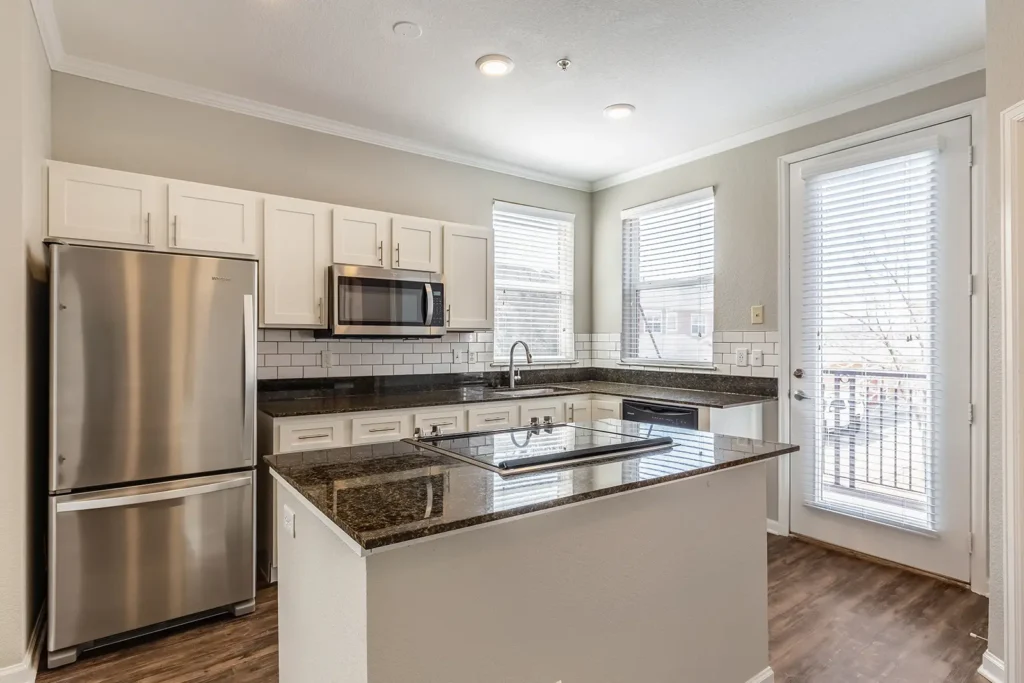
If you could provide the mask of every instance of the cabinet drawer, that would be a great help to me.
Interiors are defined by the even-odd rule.
[[[350,445],[346,434],[347,420],[335,417],[327,418],[284,420],[280,422],[277,448],[275,452],[283,453],[328,448],[336,448]]]
[[[414,429],[419,429],[425,435],[432,433],[435,427],[445,434],[465,431],[465,410],[448,410],[428,413],[416,414],[414,418]]]
[[[482,431],[515,427],[519,425],[519,406],[512,404],[471,408],[468,411],[468,431]]]
[[[411,436],[412,415],[382,415],[378,416],[357,417],[352,419],[352,445],[358,445],[399,440]]]
[[[621,419],[621,401],[613,400],[593,400],[591,403],[591,420],[596,420],[612,418],[617,419]]]
[[[547,422],[556,423],[560,423],[564,422],[564,404],[562,400],[556,400],[552,401],[538,401],[522,404],[521,411],[521,426],[529,426],[535,417],[540,424]]]

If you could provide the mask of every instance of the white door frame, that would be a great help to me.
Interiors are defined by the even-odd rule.
[[[1019,523],[1024,512],[1024,463],[1020,449],[1024,443],[1017,431],[1024,426],[1024,401],[1019,397],[1024,385],[1018,376],[1024,361],[1021,344],[1024,339],[1020,316],[1024,300],[1021,289],[1024,284],[1024,245],[1019,237],[1024,227],[1024,191],[1017,190],[1024,185],[1023,160],[1015,152],[1024,141],[1024,101],[1001,113],[1001,230],[1004,272],[1003,295],[1003,467],[1004,581],[1005,649],[1006,683],[1024,683],[1024,645],[1021,641],[1024,630],[1024,591],[1019,586],[1024,577],[1024,524]]]
[[[974,410],[971,438],[971,529],[975,540],[971,560],[971,591],[984,595],[988,595],[988,548],[987,537],[988,515],[987,425],[988,321],[987,272],[985,256],[984,200],[985,98],[980,98],[884,127],[851,136],[780,157],[778,161],[779,307],[781,350],[779,384],[779,441],[790,441],[790,411],[789,398],[791,371],[789,248],[790,244],[790,166],[802,161],[965,117],[971,117],[973,156],[971,201],[972,205],[971,239],[973,283],[971,345],[978,352],[972,353],[972,401]],[[776,530],[787,535],[790,529],[790,455],[778,458],[779,521]],[[968,283],[964,283],[966,297]]]

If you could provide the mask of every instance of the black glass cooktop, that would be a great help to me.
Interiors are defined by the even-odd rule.
[[[641,434],[633,435],[567,424],[523,428],[501,431],[427,437],[407,440],[429,450],[448,455],[505,475],[561,466],[577,461],[626,455],[672,447],[674,441],[669,437],[649,437]]]

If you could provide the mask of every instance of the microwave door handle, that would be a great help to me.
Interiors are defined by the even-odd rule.
[[[425,320],[425,325],[428,327],[432,326],[433,314],[433,308],[434,308],[432,287],[430,283],[425,283],[424,288],[426,297]]]

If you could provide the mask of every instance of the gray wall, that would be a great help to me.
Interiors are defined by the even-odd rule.
[[[29,0],[0,2],[0,88],[4,94],[0,106],[0,202],[0,319],[5,321],[0,333],[0,351],[7,360],[0,378],[0,431],[3,435],[2,470],[0,481],[0,622],[0,669],[22,664],[31,630],[42,603],[44,586],[41,575],[44,529],[39,506],[46,501],[39,475],[45,462],[45,437],[36,428],[45,417],[45,403],[40,411],[39,398],[45,399],[45,384],[40,388],[42,375],[33,375],[46,356],[45,336],[40,342],[39,305],[45,290],[40,280],[45,274],[42,258],[44,203],[44,160],[49,153],[50,127],[50,74]]]
[[[1002,660],[1005,656],[1003,556],[1004,528],[1002,516],[1003,492],[1002,404],[1002,325],[1000,304],[1002,293],[1001,267],[1002,263],[1001,232],[1000,113],[1024,99],[1024,49],[1020,40],[1024,33],[1024,4],[1019,0],[987,0],[987,109],[988,113],[987,218],[990,325],[989,330],[990,353],[989,358],[989,463],[990,605],[989,650]]]
[[[575,310],[576,333],[591,331],[591,196],[587,193],[416,155],[55,72],[53,79],[53,157],[59,160],[372,209],[480,225],[490,225],[492,200],[497,199],[574,213],[576,217]]]
[[[621,210],[712,185],[716,186],[715,330],[778,330],[778,267],[777,160],[781,156],[983,96],[985,92],[985,73],[977,72],[939,85],[668,170],[596,193],[593,202],[594,240],[594,289],[593,333],[620,332],[621,311]],[[751,326],[749,306],[760,303],[765,305],[765,325]]]

